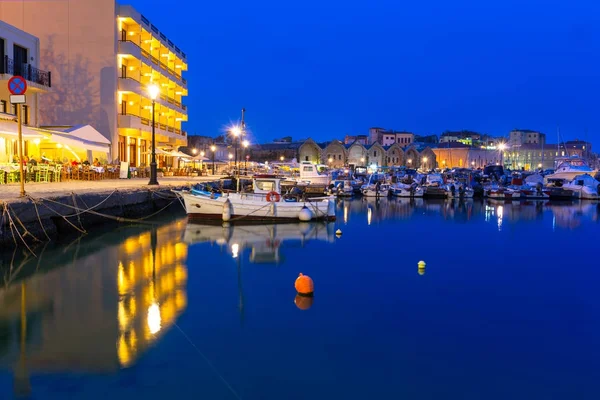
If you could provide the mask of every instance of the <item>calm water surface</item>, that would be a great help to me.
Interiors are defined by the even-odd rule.
[[[334,224],[303,224],[231,227],[188,225],[185,218],[167,219],[158,228],[126,227],[76,240],[58,249],[38,249],[38,259],[3,253],[0,295],[0,397],[9,399],[27,393],[33,399],[360,399],[600,399],[600,259],[599,255],[600,209],[597,204],[441,202],[358,200],[338,202],[338,221]],[[314,299],[296,298],[294,282],[300,271],[313,277],[316,289]],[[344,232],[340,239],[334,236],[338,227]],[[426,269],[418,269],[419,260],[426,261]]]

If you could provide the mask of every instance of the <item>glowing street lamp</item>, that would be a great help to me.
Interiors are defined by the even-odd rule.
[[[215,159],[216,147],[215,145],[211,145],[210,149],[212,152],[212,172],[214,176],[215,174]]]
[[[283,162],[285,158],[283,157],[285,156],[281,156],[280,159],[281,162]]]
[[[365,162],[365,158],[363,157],[362,156],[360,160],[362,164],[363,163]]]
[[[150,97],[152,101],[152,142],[151,146],[152,151],[151,153],[150,174],[150,178],[149,185],[158,185],[157,176],[156,150],[155,131],[155,101],[159,94],[160,90],[157,85],[150,85],[148,88],[148,92]]]
[[[192,148],[192,152],[195,156],[197,154],[197,150],[195,147],[193,150]]]
[[[422,159],[424,168],[428,167],[427,166],[427,164],[426,164],[428,160],[428,158],[427,157],[423,157]]]

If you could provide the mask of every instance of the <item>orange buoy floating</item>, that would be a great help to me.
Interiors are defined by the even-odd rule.
[[[299,295],[304,296],[312,296],[314,292],[314,284],[312,279],[308,276],[304,275],[301,272],[295,282],[295,288]]]
[[[308,310],[312,305],[315,297],[298,294],[297,294],[295,298],[294,302],[298,309],[303,310]]]

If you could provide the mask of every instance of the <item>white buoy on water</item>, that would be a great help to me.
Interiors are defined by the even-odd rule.
[[[341,229],[338,228],[335,233],[337,237],[339,237],[343,234],[342,233]]]
[[[305,222],[309,222],[313,217],[312,211],[305,206],[300,210],[298,217],[300,221]]]

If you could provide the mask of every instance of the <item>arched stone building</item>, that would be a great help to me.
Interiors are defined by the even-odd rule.
[[[348,146],[348,165],[362,166],[366,165],[367,151],[365,147],[361,143],[355,142]]]
[[[320,163],[321,158],[322,148],[315,142],[310,138],[304,142],[299,148],[299,157],[298,162],[307,161],[314,163]]]
[[[404,151],[399,143],[395,143],[390,146],[386,147],[386,158],[387,156],[386,165],[389,166],[399,166],[403,165],[404,161]]]
[[[369,165],[375,164],[378,166],[384,166],[386,159],[386,153],[384,148],[378,143],[375,143],[370,145],[366,146],[367,152],[367,158],[366,162],[368,166]]]
[[[419,168],[420,166],[420,156],[418,151],[413,147],[409,147],[409,148],[405,150],[404,159],[404,165],[408,167],[409,168]]]
[[[419,167],[420,167],[426,170],[436,168],[437,164],[436,163],[436,155],[430,147],[427,147],[421,151],[420,156],[420,162]]]
[[[334,167],[342,167],[346,164],[347,158],[347,153],[346,149],[344,145],[341,141],[337,140],[333,140],[324,148],[321,154],[321,160],[323,164]]]

